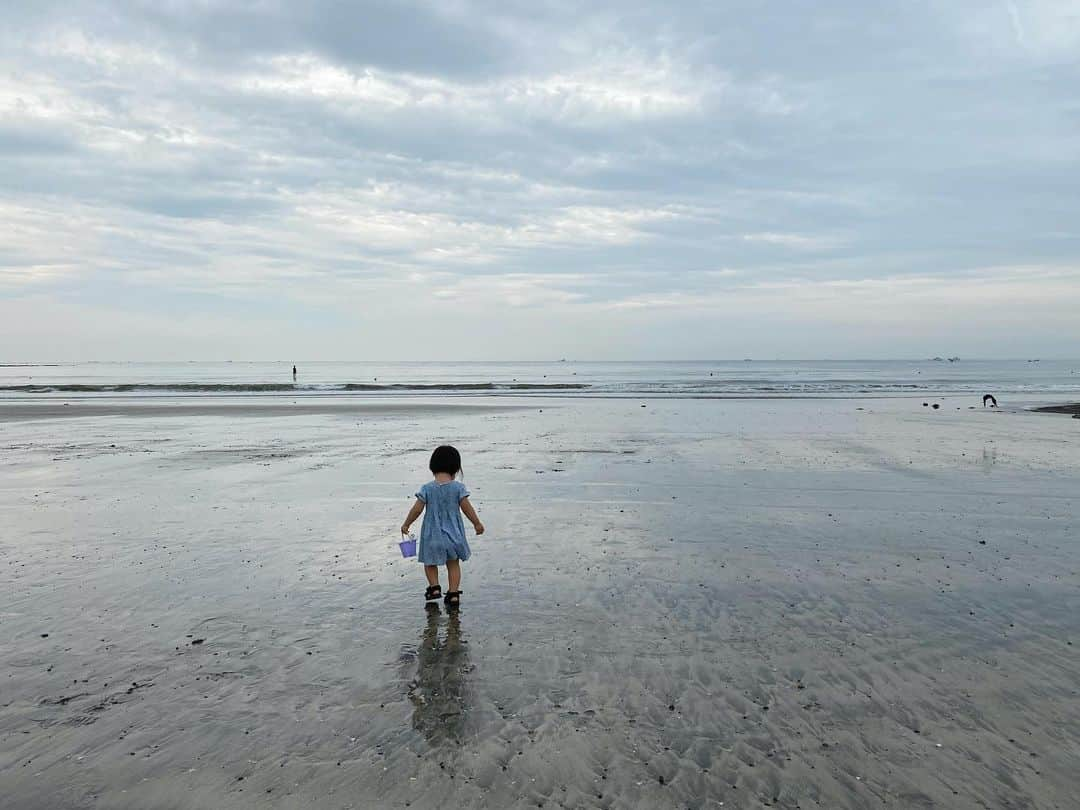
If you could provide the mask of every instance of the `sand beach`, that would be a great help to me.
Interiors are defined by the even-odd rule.
[[[551,398],[387,399],[374,406],[328,400],[297,406],[227,397],[164,405],[122,400],[0,405],[0,579],[0,794],[5,808],[841,808],[1074,808],[1080,783],[1080,433],[1068,417],[1031,411],[1034,401],[995,411],[965,397],[935,397],[936,411],[914,398],[754,401]],[[488,529],[464,569],[464,601],[457,615],[424,604],[422,572],[396,554],[395,532],[424,473],[430,447],[449,439],[463,450],[465,480]]]

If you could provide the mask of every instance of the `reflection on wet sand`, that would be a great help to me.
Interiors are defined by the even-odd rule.
[[[92,418],[6,423],[0,461],[0,588],[0,808],[64,808],[405,808],[760,808],[852,810],[864,808],[1075,808],[1080,743],[1078,567],[1080,448],[1068,417],[944,409],[932,417],[911,400],[851,400],[747,401],[597,399],[511,418],[470,415],[366,418],[361,426],[340,419]],[[468,598],[458,618],[419,602],[423,575],[390,544],[413,475],[445,435],[459,436],[478,456],[477,484],[493,522],[465,572]]]
[[[463,736],[470,703],[468,677],[471,671],[467,643],[462,634],[459,610],[448,611],[444,623],[442,609],[436,604],[427,604],[427,618],[418,650],[415,678],[410,682],[408,695],[413,707],[412,726],[434,747],[447,743],[459,743]],[[440,624],[445,628],[440,638]]]

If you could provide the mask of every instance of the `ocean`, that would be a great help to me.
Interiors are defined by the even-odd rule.
[[[295,382],[292,374],[293,362],[96,362],[0,365],[0,399],[26,400],[32,397],[133,397],[243,395],[270,397],[280,396],[477,395],[688,398],[859,397],[934,394],[1080,395],[1080,360],[941,360],[927,360],[615,362],[566,361],[548,362],[358,362],[298,361]]]

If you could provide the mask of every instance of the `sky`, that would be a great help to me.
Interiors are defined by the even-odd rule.
[[[1080,2],[1076,0],[863,0],[473,1],[38,1],[0,3],[0,360],[349,359],[652,359],[1080,356]]]

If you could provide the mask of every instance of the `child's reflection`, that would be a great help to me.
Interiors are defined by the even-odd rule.
[[[423,631],[418,651],[416,678],[410,683],[409,697],[414,707],[412,724],[433,746],[445,742],[459,742],[463,734],[468,706],[468,675],[471,669],[468,659],[468,648],[462,636],[459,611],[449,611],[446,619],[444,636],[440,639],[441,610],[437,604],[427,604],[427,623]]]

